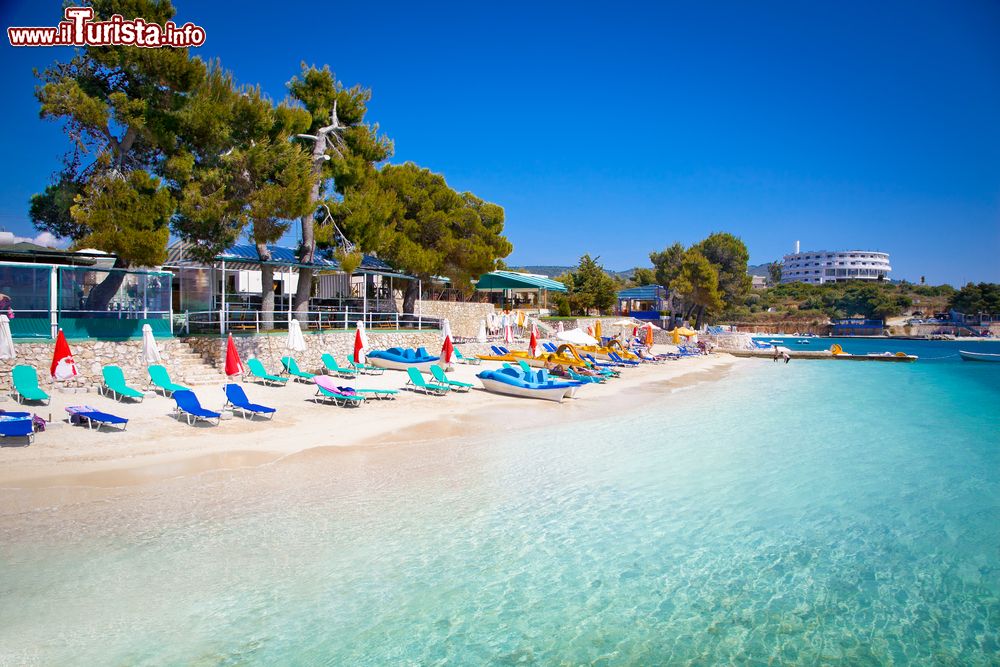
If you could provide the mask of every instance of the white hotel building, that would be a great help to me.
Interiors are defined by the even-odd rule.
[[[888,253],[865,250],[827,251],[813,251],[799,252],[799,243],[796,241],[796,253],[785,255],[782,267],[781,283],[800,282],[822,284],[828,282],[841,282],[851,280],[874,280],[887,279],[891,269]]]

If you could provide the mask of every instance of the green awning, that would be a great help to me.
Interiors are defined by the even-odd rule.
[[[567,288],[563,283],[544,277],[508,271],[494,271],[481,276],[476,285],[476,291],[483,291],[497,292],[506,291],[535,291],[542,290],[556,292],[566,292]]]

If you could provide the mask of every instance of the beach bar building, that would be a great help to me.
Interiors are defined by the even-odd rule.
[[[296,316],[304,330],[351,329],[359,319],[372,328],[419,329],[436,328],[439,324],[438,320],[420,315],[405,315],[397,312],[397,297],[401,298],[407,282],[418,278],[396,271],[377,257],[365,254],[359,267],[350,275],[342,271],[339,262],[328,252],[318,251],[312,264],[301,264],[293,247],[268,245],[270,258],[264,261],[253,244],[236,244],[208,261],[199,258],[190,244],[179,242],[168,247],[168,258],[163,267],[174,275],[173,308],[177,315],[177,325],[181,333],[198,333],[286,329],[293,316],[292,308],[301,269],[310,268],[314,270],[310,304],[306,317]],[[266,264],[272,267],[275,298],[273,311],[263,312],[261,300],[262,268]]]
[[[149,324],[156,335],[170,335],[172,320],[171,304],[172,274],[162,270],[136,270],[112,269],[115,257],[96,251],[71,252],[57,249],[4,247],[0,253],[0,310],[9,317],[12,337],[16,339],[53,339],[61,327],[69,338],[127,339],[141,337],[142,324]],[[92,292],[99,285],[115,290],[96,304]]]
[[[619,314],[632,317],[641,320],[661,320],[661,314],[669,309],[669,290],[659,285],[644,285],[619,291],[617,295]]]
[[[549,292],[566,293],[568,288],[562,283],[541,275],[502,270],[498,270],[481,275],[475,286],[476,292],[488,293],[491,303],[504,309],[523,307],[548,308],[548,296]]]

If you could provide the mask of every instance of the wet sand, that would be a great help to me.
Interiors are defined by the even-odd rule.
[[[36,409],[39,414],[65,418],[64,406],[84,403],[130,418],[126,432],[92,431],[65,423],[54,424],[30,446],[0,448],[0,521],[25,512],[144,493],[146,487],[162,481],[217,474],[231,476],[263,467],[307,460],[316,465],[333,465],[331,457],[378,451],[380,456],[392,456],[392,450],[414,444],[474,437],[478,434],[511,431],[570,421],[606,418],[609,412],[626,415],[666,393],[722,377],[735,363],[746,363],[724,354],[623,370],[622,377],[602,385],[583,386],[576,399],[561,404],[494,395],[477,388],[468,393],[435,397],[403,391],[395,401],[371,401],[357,409],[312,403],[313,388],[303,383],[274,388],[247,384],[250,400],[279,408],[274,420],[247,421],[235,416],[216,427],[191,426],[170,416],[173,401],[159,396],[146,398],[141,405],[119,404],[95,394],[71,395],[54,394],[52,405]],[[343,381],[359,387],[399,388],[406,382],[404,373],[389,371],[383,375]],[[219,409],[223,401],[221,387],[197,387],[196,391],[208,409]],[[481,368],[499,366],[485,361],[482,367],[457,365],[449,377],[478,384],[474,376]]]

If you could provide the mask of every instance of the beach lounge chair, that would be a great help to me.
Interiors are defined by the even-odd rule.
[[[165,397],[170,397],[175,391],[189,390],[188,387],[173,383],[167,370],[164,366],[156,364],[157,365],[150,365],[147,370],[150,377],[150,386],[160,390]]]
[[[356,363],[351,355],[346,356],[348,367],[355,372],[360,374],[381,375],[384,373],[385,369],[380,367],[370,365],[362,363]]]
[[[196,395],[191,390],[185,389],[181,389],[172,391],[172,397],[175,401],[175,412],[178,419],[181,415],[185,416],[189,425],[200,419],[211,424],[213,419],[216,425],[221,421],[221,413],[208,410],[202,407]]]
[[[123,432],[128,424],[128,419],[98,410],[99,409],[89,406],[69,406],[64,409],[70,416],[70,422],[74,424],[84,424],[90,430],[96,427],[98,430],[105,425],[118,428]]]
[[[556,353],[558,348],[552,343],[551,343],[545,342],[547,343],[543,343],[543,349],[551,353]]]
[[[293,379],[304,382],[312,382],[315,374],[304,371],[300,369],[295,359],[290,356],[281,357],[281,362],[286,373],[290,375]]]
[[[333,356],[328,353],[323,353],[321,358],[326,368],[330,374],[346,378],[353,379],[357,377],[357,373],[354,369],[340,367]]]
[[[352,390],[348,392],[349,387],[338,387],[334,384],[334,380],[328,376],[318,375],[313,379],[318,391],[313,399],[319,402],[326,402],[333,401],[335,404],[347,407],[358,407],[366,401],[365,396],[358,394]]]
[[[231,406],[234,411],[240,410],[244,419],[251,418],[256,415],[264,415],[272,418],[277,409],[250,402],[243,388],[239,384],[231,383],[224,386],[224,391],[227,401],[223,408]]]
[[[103,383],[99,391],[104,395],[111,393],[115,400],[120,400],[123,398],[129,398],[137,400],[141,402],[145,396],[143,392],[128,386],[125,379],[122,369],[116,365],[109,365],[102,368]]]
[[[30,413],[22,412],[6,412],[0,416],[0,436],[5,437],[27,437],[29,445],[33,443],[34,437],[34,428],[33,419]]]
[[[420,391],[426,394],[441,395],[449,393],[451,387],[444,385],[426,382],[420,372],[414,368],[406,368],[409,378],[407,385],[415,391]]]
[[[504,354],[500,349],[498,346],[491,345],[490,348],[494,355],[497,356],[504,356]]]
[[[34,367],[26,365],[18,365],[13,367],[12,372],[12,389],[13,397],[19,402],[33,401],[42,402],[48,404],[50,400],[50,396],[39,387],[37,372]]]
[[[482,360],[476,357],[465,357],[458,348],[454,348],[455,359],[461,363],[472,365],[480,365]]]
[[[379,400],[386,400],[395,399],[400,390],[392,389],[368,388],[355,388],[339,386],[336,388],[343,392],[349,391],[364,397],[370,397]]]
[[[582,375],[583,374],[578,373],[571,368],[568,368],[567,371],[570,378],[579,382],[594,383],[602,383],[606,382],[606,379],[602,377]]]
[[[247,362],[248,375],[251,377],[261,381],[265,384],[277,386],[283,386],[287,383],[288,378],[268,373],[261,361],[257,358],[249,358]]]
[[[623,358],[615,352],[611,351],[608,355],[610,359],[620,365],[629,366],[638,366],[642,362],[631,361],[633,360],[627,360]]]
[[[431,373],[437,383],[444,385],[454,390],[462,392],[469,392],[474,385],[464,382],[449,379],[441,367],[435,365],[430,367]]]

